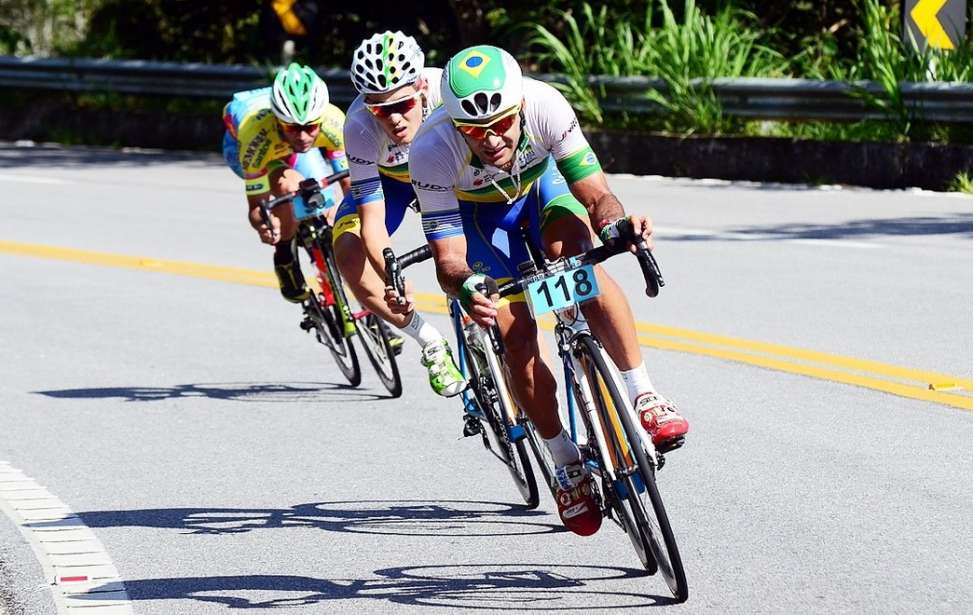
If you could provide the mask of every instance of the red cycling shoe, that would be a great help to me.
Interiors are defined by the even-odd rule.
[[[555,468],[555,476],[559,485],[555,496],[559,515],[565,527],[574,533],[583,536],[590,536],[599,530],[602,520],[602,514],[594,494],[594,483],[590,474],[581,462]]]
[[[644,429],[652,436],[653,444],[659,449],[670,450],[683,445],[683,439],[689,428],[688,421],[677,413],[675,406],[660,395],[653,393],[644,393],[636,399],[634,406]]]

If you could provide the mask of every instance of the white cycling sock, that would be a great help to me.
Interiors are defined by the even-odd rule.
[[[406,323],[401,330],[415,340],[424,348],[427,344],[444,339],[444,336],[433,326],[425,321],[417,311],[413,311],[412,319]]]
[[[643,360],[637,367],[630,370],[620,371],[621,377],[626,386],[631,401],[634,405],[635,400],[643,393],[656,393],[655,388],[649,377]]]
[[[562,428],[561,433],[550,439],[544,438],[547,447],[556,465],[561,466],[576,462],[580,460],[580,451],[567,432]]]

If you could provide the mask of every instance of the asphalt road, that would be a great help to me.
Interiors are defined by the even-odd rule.
[[[389,401],[374,376],[357,389],[346,389],[325,352],[297,328],[298,312],[266,287],[20,254],[0,248],[0,459],[21,470],[68,506],[95,535],[123,581],[135,613],[169,615],[249,612],[354,613],[588,611],[632,610],[697,613],[970,613],[973,607],[973,411],[691,353],[644,349],[658,389],[675,399],[693,426],[688,445],[671,456],[659,479],[685,560],[691,595],[687,605],[672,606],[662,579],[641,576],[628,540],[612,525],[587,540],[562,531],[549,497],[537,511],[522,511],[506,472],[472,439],[462,439],[458,404],[432,395],[410,342],[404,353],[405,396]],[[973,378],[973,274],[973,199],[917,193],[819,189],[614,177],[611,185],[630,210],[651,212],[658,227],[657,253],[669,284],[652,303],[640,297],[635,263],[614,263],[641,321]],[[213,157],[20,147],[0,144],[0,241],[269,271],[270,254],[245,223],[240,182]],[[11,522],[0,514],[0,588],[13,592],[7,607],[32,599],[29,614],[55,612],[44,573]],[[413,219],[394,240],[401,250],[418,245],[421,235]],[[412,276],[423,291],[436,290],[426,268]]]

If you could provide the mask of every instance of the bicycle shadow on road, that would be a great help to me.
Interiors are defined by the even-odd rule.
[[[671,598],[627,591],[613,591],[598,584],[644,578],[644,570],[606,566],[539,564],[472,564],[398,567],[375,570],[371,579],[321,579],[292,575],[259,575],[147,579],[124,581],[130,600],[191,600],[220,604],[232,609],[267,608],[289,608],[320,604],[335,606],[334,600],[376,600],[405,605],[459,609],[517,611],[551,611],[564,612],[618,610],[674,604]],[[89,598],[97,599],[98,593],[92,593]]]
[[[54,398],[71,399],[99,399],[118,398],[127,402],[147,402],[186,398],[202,398],[246,402],[281,402],[300,403],[320,401],[327,398],[365,400],[392,399],[386,394],[372,393],[340,383],[304,382],[289,383],[200,383],[176,385],[169,387],[103,387],[34,391],[33,393]]]
[[[181,508],[83,512],[77,513],[86,526],[92,528],[115,527],[143,527],[179,529],[188,534],[238,534],[267,529],[286,528],[313,528],[333,532],[409,536],[493,537],[556,533],[565,531],[562,525],[542,522],[547,513],[510,504],[487,501],[453,500],[350,500],[301,504],[284,509],[218,508]],[[33,528],[42,528],[53,521],[28,524]]]

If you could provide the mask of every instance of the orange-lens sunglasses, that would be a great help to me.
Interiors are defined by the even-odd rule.
[[[460,132],[476,140],[481,140],[487,137],[491,132],[497,135],[501,135],[507,132],[519,118],[520,107],[516,106],[507,113],[487,124],[473,124],[462,122],[458,122],[454,120],[454,124]]]
[[[319,121],[306,124],[294,124],[282,122],[281,125],[284,131],[294,134],[299,134],[306,131],[309,135],[315,132],[321,127],[321,121]]]
[[[404,115],[413,109],[418,102],[418,98],[423,92],[418,92],[408,97],[389,102],[374,104],[366,104],[366,106],[373,115],[379,118],[387,118],[393,114],[399,114]]]

